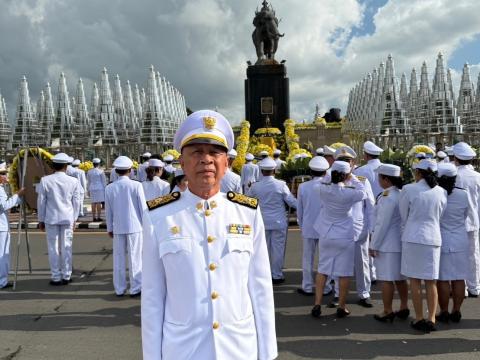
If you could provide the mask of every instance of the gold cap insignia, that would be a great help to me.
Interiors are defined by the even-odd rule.
[[[178,234],[180,232],[180,228],[177,226],[172,226],[170,230],[172,234]]]
[[[204,128],[211,130],[215,128],[216,123],[216,119],[213,117],[205,117],[203,118]]]

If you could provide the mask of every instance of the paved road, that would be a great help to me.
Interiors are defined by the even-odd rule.
[[[141,358],[139,300],[127,298],[119,299],[113,296],[111,242],[103,232],[77,232],[74,241],[75,282],[68,286],[57,288],[48,285],[49,273],[44,234],[31,234],[34,274],[26,272],[26,256],[24,251],[20,252],[21,268],[17,290],[0,291],[0,360],[78,359],[127,360]],[[480,359],[480,299],[467,299],[463,310],[464,318],[459,325],[442,326],[438,332],[427,335],[418,335],[409,328],[408,321],[399,321],[392,324],[379,324],[371,316],[380,309],[379,291],[375,288],[373,294],[375,307],[367,310],[351,304],[352,316],[346,319],[336,320],[333,310],[327,309],[322,320],[309,317],[312,299],[296,294],[296,288],[300,285],[301,243],[299,229],[290,229],[286,261],[286,284],[275,288],[278,344],[280,352],[279,359],[404,359],[408,358],[463,359]],[[352,290],[349,299],[351,303],[356,302],[355,294]],[[12,241],[16,243],[16,236],[12,236]]]

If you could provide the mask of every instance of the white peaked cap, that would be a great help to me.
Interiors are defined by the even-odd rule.
[[[324,155],[329,155],[334,156],[336,151],[336,150],[326,145],[324,145],[323,148]]]
[[[332,164],[331,171],[336,171],[342,173],[349,174],[351,170],[350,164],[348,162],[342,161],[336,161]]]
[[[258,165],[262,170],[275,170],[277,166],[277,164],[272,158],[268,157],[259,162]]]
[[[0,173],[4,173],[7,172],[7,167],[6,162],[2,162],[1,164],[0,162]]]
[[[101,162],[102,161],[98,158],[94,158],[92,161],[93,164],[100,164]]]
[[[277,149],[272,153],[275,155],[279,155],[283,152],[281,150]]]
[[[438,164],[438,175],[439,177],[443,176],[452,177],[457,176],[457,168],[454,164],[450,163],[442,163]]]
[[[164,161],[170,162],[174,160],[174,159],[173,155],[169,154],[164,157]]]
[[[363,146],[363,149],[365,153],[376,156],[380,155],[384,150],[376,145],[372,142],[370,141],[366,141]]]
[[[416,154],[415,157],[418,158],[425,158],[426,156],[426,154],[424,152],[420,152]]]
[[[166,165],[159,159],[149,159],[148,164],[149,167],[160,167],[162,168]]]
[[[149,158],[153,155],[149,152],[146,152],[141,156],[145,158]]]
[[[211,144],[223,146],[227,151],[234,147],[234,136],[232,128],[229,122],[224,116],[217,112],[209,110],[200,110],[202,111],[197,111],[188,116],[178,129],[175,135],[174,142],[174,146],[179,152],[186,145],[198,143]]]
[[[63,153],[58,153],[52,158],[52,162],[54,163],[61,164],[67,164],[71,162],[70,159],[71,159],[67,154]]]
[[[183,169],[179,168],[177,168],[176,170],[175,168],[174,176],[177,177],[185,175]]]
[[[118,156],[113,163],[113,166],[116,168],[114,169],[123,170],[127,170],[132,168],[133,164],[132,160],[126,156]]]
[[[453,156],[454,154],[453,147],[445,147],[445,151],[448,156]]]
[[[316,171],[327,171],[330,166],[328,162],[324,157],[320,156],[315,156],[310,160],[308,166],[309,164],[310,169]]]
[[[416,169],[431,170],[435,172],[436,170],[437,172],[437,162],[431,159],[423,159],[416,164],[414,164],[413,168]]]
[[[348,158],[355,159],[357,156],[356,152],[350,147],[348,146],[343,146],[341,147],[335,151],[335,156],[334,154],[335,159],[342,158]]]
[[[268,156],[269,155],[268,151],[263,150],[263,151],[260,152],[259,155],[264,156]]]
[[[229,150],[227,154],[229,158],[234,159],[236,158],[238,154],[236,150],[232,148],[233,149]]]
[[[324,153],[324,148],[321,147],[316,149],[316,154],[319,155],[323,155]]]
[[[245,157],[245,159],[249,161],[253,161],[254,159],[254,155],[250,153],[247,153]]]
[[[475,151],[466,143],[464,142],[460,142],[456,144],[455,144],[453,148],[454,156],[459,159],[462,160],[469,160],[473,159],[476,155]]]
[[[81,161],[79,159],[75,159],[72,163],[72,165],[76,166],[80,165]]]
[[[437,155],[438,158],[443,159],[447,157],[447,154],[443,151],[438,151],[436,155]]]
[[[74,160],[74,158],[70,156],[68,156],[68,163],[71,164]]]
[[[374,170],[379,174],[395,177],[400,177],[401,173],[401,168],[398,166],[390,164],[383,164]]]

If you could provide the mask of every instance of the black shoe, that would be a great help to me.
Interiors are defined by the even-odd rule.
[[[272,279],[273,286],[274,285],[276,285],[281,284],[285,282],[285,279],[283,278],[279,278],[281,279]]]
[[[410,311],[407,307],[406,309],[402,309],[396,312],[395,311],[395,316],[400,319],[402,320],[406,320],[409,316],[410,315]]]
[[[416,321],[417,322],[413,321],[410,324],[410,326],[414,329],[415,329],[424,333],[428,333],[427,324],[425,320],[423,318],[422,320]]]
[[[0,288],[1,289],[5,289],[13,287],[13,282],[7,282],[4,286]]]
[[[343,318],[348,316],[349,314],[350,316],[350,311],[346,310],[348,309],[337,308],[336,314],[337,318]]]
[[[53,286],[58,286],[63,285],[63,283],[60,279],[59,281],[50,280],[49,284]]]
[[[297,289],[297,293],[301,294],[305,296],[314,296],[315,294],[314,292],[310,292],[303,290],[305,289],[299,288]]]
[[[101,218],[97,218],[97,221],[101,222],[104,220]]]
[[[469,291],[468,292],[468,297],[471,298],[478,298],[478,295],[474,294]]]
[[[450,321],[456,323],[460,322],[462,316],[460,311],[455,311],[451,313],[449,317]]]
[[[141,296],[141,292],[139,292],[137,293],[128,295],[131,297],[129,298],[136,298]]]
[[[435,325],[436,324],[431,321],[426,321],[426,324],[427,332],[430,332],[437,331],[437,329]]]
[[[366,299],[361,299],[356,303],[359,305],[366,308],[372,308],[373,306],[370,300],[370,298],[364,298]]]
[[[70,279],[62,279],[62,283],[63,285],[67,285],[73,281],[71,277]]]
[[[435,317],[437,321],[439,321],[443,323],[448,323],[449,321],[449,316],[450,318],[448,311],[442,311]]]
[[[334,297],[327,306],[329,308],[337,308],[339,305],[339,299],[338,297]]]
[[[376,314],[374,315],[374,319],[381,322],[385,322],[390,321],[388,322],[393,323],[395,317],[395,313],[393,312],[390,313],[385,315],[385,314],[380,315]]]
[[[313,317],[320,318],[321,314],[321,305],[316,305],[312,308],[311,313],[311,314]]]
[[[372,280],[371,283],[371,285],[376,285],[377,284],[377,280]]]

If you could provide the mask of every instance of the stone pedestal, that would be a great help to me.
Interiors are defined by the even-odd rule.
[[[264,127],[265,119],[268,116],[270,120],[270,126],[278,128],[283,132],[284,130],[283,122],[290,117],[289,96],[289,80],[287,77],[287,70],[285,64],[267,64],[263,65],[252,65],[247,68],[247,78],[245,81],[245,118],[250,122],[251,126],[250,130],[253,134],[257,128]],[[262,114],[262,100],[264,104]]]

